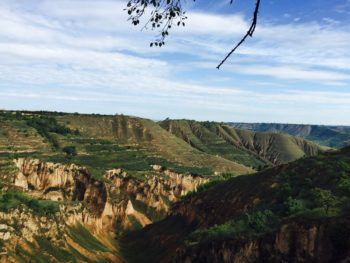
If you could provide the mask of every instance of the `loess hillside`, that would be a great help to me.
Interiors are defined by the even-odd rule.
[[[344,126],[334,126],[312,125],[291,124],[265,123],[228,123],[229,125],[240,129],[249,130],[261,132],[284,133],[303,138],[314,142],[324,146],[336,148],[340,148],[345,146],[350,143],[350,127]]]
[[[158,123],[147,119],[121,115],[72,114],[52,112],[0,111],[0,262],[255,262],[258,256],[268,262],[274,261],[282,262],[294,256],[297,262],[312,262],[321,259],[345,259],[344,246],[334,244],[331,237],[334,233],[346,236],[340,241],[347,244],[349,222],[347,218],[349,198],[350,150],[346,149],[338,152],[325,152],[318,146],[303,139],[284,134],[254,132],[237,129],[221,123],[180,120],[166,120]],[[296,240],[305,240],[313,245],[317,239],[325,256],[302,245],[295,246]],[[343,227],[341,232],[332,226]],[[254,170],[264,170],[257,174]]]
[[[58,118],[59,122],[64,124],[71,129],[76,129],[86,137],[102,139],[113,140],[122,145],[138,146],[159,157],[178,164],[189,167],[204,167],[213,171],[224,172],[233,172],[237,174],[251,173],[253,170],[247,167],[232,160],[228,160],[221,157],[200,151],[192,147],[180,139],[163,129],[156,123],[150,120],[120,115],[114,116],[102,116],[104,117],[83,115],[76,116],[72,115],[66,115]]]
[[[290,162],[305,156],[313,156],[323,149],[319,146],[303,139],[284,134],[257,132],[232,128],[226,124],[211,122],[200,122],[185,120],[166,120],[160,123],[163,128],[172,133],[200,151],[221,156],[229,160],[234,160],[247,166],[258,167],[280,164]]]
[[[130,262],[137,262],[142,256],[147,261],[173,262],[174,257],[179,262],[321,262],[343,262],[349,259],[350,243],[350,212],[349,208],[350,194],[350,147],[337,152],[321,154],[316,157],[307,158],[288,164],[281,165],[250,176],[240,176],[214,185],[175,204],[171,213],[167,218],[125,237],[123,241],[123,251]],[[129,250],[146,251],[137,255],[130,254]]]

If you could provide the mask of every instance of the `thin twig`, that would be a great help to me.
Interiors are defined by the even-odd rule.
[[[259,10],[260,6],[260,1],[262,0],[256,0],[256,4],[252,21],[251,25],[249,29],[246,34],[241,40],[227,55],[220,63],[217,67],[217,69],[221,69],[220,68],[231,55],[244,43],[248,36],[252,37],[256,28],[258,17]],[[233,0],[230,2],[232,3]]]

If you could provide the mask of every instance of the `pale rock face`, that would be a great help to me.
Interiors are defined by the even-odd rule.
[[[141,224],[143,226],[145,226],[152,223],[152,221],[146,217],[146,216],[139,212],[134,209],[132,204],[130,200],[129,201],[125,212],[127,216],[128,215],[131,215],[135,217]]]
[[[190,175],[183,175],[166,169],[159,165],[154,165],[153,169],[160,175],[146,176],[144,181],[130,176],[120,168],[106,171],[105,175],[106,181],[101,181],[94,179],[86,168],[75,165],[68,165],[48,163],[35,159],[19,158],[15,163],[19,171],[15,177],[14,182],[16,186],[21,187],[34,197],[56,201],[84,201],[84,206],[81,202],[76,205],[60,205],[60,219],[67,225],[82,224],[99,231],[114,232],[117,224],[125,228],[131,228],[130,216],[135,217],[142,226],[152,223],[151,218],[134,208],[133,202],[141,202],[163,215],[169,211],[169,202],[174,202],[189,192],[196,190],[199,185],[207,182],[207,179]],[[32,240],[32,234],[49,224],[45,216],[37,221],[30,218],[23,218],[22,235],[28,240]],[[20,212],[13,211],[13,215]]]
[[[65,165],[50,163],[46,163],[36,159],[18,158],[20,159],[15,160],[15,165],[18,167],[19,171],[15,179],[15,185],[23,188],[26,190],[29,188],[34,188],[34,190],[42,191],[46,193],[53,189],[63,189],[70,197],[73,193],[72,189],[75,185],[77,180],[81,178],[87,180],[90,178],[88,171],[84,168],[73,165]]]
[[[23,207],[18,208],[14,209],[7,212],[0,212],[0,221],[5,223],[0,225],[1,230],[0,233],[0,239],[7,240],[14,238],[17,239],[24,239],[30,242],[34,242],[34,236],[39,235],[44,237],[49,238],[54,242],[60,239],[60,232],[65,229],[64,221],[61,216],[58,216],[58,221],[51,218],[36,216],[32,211],[28,209]]]
[[[13,228],[5,224],[0,224],[0,230],[2,231],[11,229],[12,231],[13,229]]]
[[[58,191],[51,191],[46,194],[43,195],[44,199],[55,201],[60,201],[64,200],[64,197],[62,192]]]
[[[134,195],[135,200],[140,201],[153,208],[158,212],[163,211],[167,212],[169,209],[169,205],[166,199],[170,202],[174,202],[178,200],[189,192],[197,190],[198,186],[209,181],[209,180],[198,176],[186,175],[180,174],[164,168],[159,165],[152,165],[154,170],[160,173],[159,176],[147,176],[144,181],[138,180],[124,173],[113,173],[113,170],[107,171],[106,178],[112,181],[114,187],[116,187],[115,191],[122,189],[130,194]]]
[[[160,165],[158,165],[154,164],[156,165],[152,165],[152,169],[157,172],[162,172],[163,171],[163,167]]]
[[[11,233],[9,232],[0,232],[0,239],[6,241],[10,239],[11,237]]]
[[[28,183],[27,178],[22,172],[18,172],[17,176],[16,176],[14,184],[16,185],[14,186],[18,186],[21,187],[25,190],[28,190]]]

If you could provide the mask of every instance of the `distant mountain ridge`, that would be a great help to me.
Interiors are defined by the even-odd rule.
[[[293,124],[269,123],[243,123],[229,122],[228,124],[233,127],[241,129],[262,132],[285,133],[295,136],[301,137],[327,147],[340,148],[346,146],[350,144],[350,126],[335,126],[315,125]]]

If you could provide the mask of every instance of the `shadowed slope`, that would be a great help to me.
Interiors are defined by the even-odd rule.
[[[350,163],[350,147],[339,152],[322,154],[316,157],[303,159],[289,164],[285,164],[250,176],[240,176],[218,184],[185,200],[174,205],[172,212],[165,220],[149,226],[140,231],[132,233],[122,240],[124,253],[130,250],[141,252],[130,257],[130,262],[135,262],[144,256],[146,262],[158,261],[165,262],[240,262],[254,262],[259,259],[268,262],[294,261],[301,262],[339,262],[348,256],[350,237],[348,205],[350,198],[350,193],[345,185],[349,185]],[[318,196],[320,192],[339,201],[333,202],[327,210],[319,201]],[[270,215],[264,220],[264,214]]]

